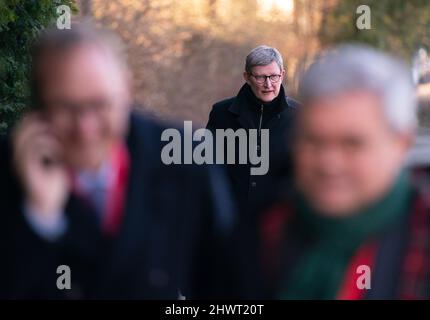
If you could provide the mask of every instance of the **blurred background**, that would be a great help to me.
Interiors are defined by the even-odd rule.
[[[212,104],[218,100],[235,95],[243,82],[242,76],[245,57],[250,50],[258,45],[265,44],[278,48],[283,55],[287,69],[286,85],[288,94],[294,97],[299,75],[309,64],[317,53],[323,49],[344,42],[363,42],[390,52],[404,59],[410,66],[420,100],[419,114],[421,127],[430,127],[430,0],[422,0],[248,0],[64,0],[60,1],[0,0],[0,131],[5,132],[27,106],[28,89],[26,82],[28,71],[28,47],[39,31],[57,20],[56,8],[63,3],[72,7],[73,19],[91,18],[108,28],[115,30],[123,39],[127,46],[130,66],[133,72],[135,96],[141,106],[158,117],[171,120],[191,120],[201,125],[205,124]],[[359,5],[368,5],[371,10],[371,30],[359,30],[356,26],[357,18],[361,15],[356,12]],[[430,134],[426,129],[419,129],[422,134]]]

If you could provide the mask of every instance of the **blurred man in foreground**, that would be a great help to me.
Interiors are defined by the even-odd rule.
[[[296,189],[266,213],[258,224],[257,274],[264,274],[258,292],[260,296],[281,299],[405,299],[430,297],[430,260],[429,179],[424,171],[404,167],[405,157],[413,141],[415,126],[415,111],[414,92],[407,69],[394,59],[369,48],[357,46],[345,46],[324,55],[314,63],[302,78],[299,91],[303,106],[298,113],[293,151]]]
[[[221,240],[224,220],[220,219],[215,204],[225,203],[223,214],[228,216],[228,200],[219,193],[225,190],[222,177],[204,167],[184,166],[165,166],[160,161],[162,125],[131,112],[130,79],[118,39],[105,32],[84,24],[72,26],[71,30],[48,30],[38,39],[33,52],[32,88],[34,108],[14,129],[11,141],[2,147],[0,170],[0,245],[2,256],[0,267],[0,298],[109,298],[176,299],[180,292],[189,297],[210,297],[211,280],[218,281],[211,273],[218,265],[209,259],[215,258],[217,245],[213,239]],[[70,287],[64,275],[64,268],[70,268]]]

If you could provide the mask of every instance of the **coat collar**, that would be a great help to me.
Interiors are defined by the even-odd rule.
[[[234,101],[230,106],[228,109],[231,112],[237,115],[239,115],[243,112],[245,108],[247,108],[246,104],[248,103],[247,98],[247,91],[250,90],[250,87],[246,82],[241,88],[238,93],[235,100]],[[288,104],[288,99],[285,94],[285,90],[283,85],[281,84],[279,95],[286,98],[282,99],[281,100],[281,107],[278,112],[280,113],[284,111],[285,109],[293,107]]]
[[[106,275],[112,277],[122,268],[129,266],[129,262],[132,257],[143,253],[147,254],[152,244],[151,243],[150,229],[145,227],[152,225],[153,213],[154,211],[152,198],[154,194],[155,184],[159,173],[160,163],[154,155],[158,153],[157,144],[159,137],[157,129],[146,119],[132,113],[130,116],[129,131],[125,141],[130,157],[130,172],[127,184],[127,193],[125,199],[123,219],[113,247],[112,258],[110,267],[106,271]],[[141,237],[136,236],[137,232],[142,233]]]
[[[241,88],[239,92],[233,102],[228,109],[232,113],[237,116],[237,120],[241,126],[246,129],[253,128],[255,125],[254,114],[249,106],[249,96],[248,90],[250,91],[249,85],[245,83]],[[283,85],[281,85],[279,95],[283,98],[280,100],[281,106],[277,105],[275,112],[277,116],[272,118],[271,123],[275,119],[280,119],[286,111],[292,110],[294,107],[288,102],[289,98],[285,96],[285,91]]]

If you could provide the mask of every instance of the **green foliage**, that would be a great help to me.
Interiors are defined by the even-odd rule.
[[[32,43],[42,29],[54,23],[57,17],[56,8],[61,4],[69,5],[72,10],[76,11],[75,0],[0,0],[0,134],[5,133],[8,128],[12,125],[28,105],[29,89],[28,84],[28,80],[30,61],[29,51]]]
[[[340,0],[336,6],[326,14],[322,28],[321,35],[323,43],[334,44],[342,42],[360,42],[368,44],[381,49],[389,51],[409,61],[413,53],[420,45],[430,49],[430,0]],[[356,26],[356,21],[359,16],[356,12],[358,5],[368,5],[371,10],[371,30],[359,30]]]

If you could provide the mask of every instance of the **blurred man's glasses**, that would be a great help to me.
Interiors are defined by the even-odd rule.
[[[280,81],[281,77],[281,75],[268,75],[270,76],[262,75],[255,75],[251,73],[250,75],[255,79],[258,84],[262,84],[266,83],[266,80],[269,79],[271,83],[277,83]]]
[[[52,117],[64,117],[68,118],[79,115],[89,114],[103,115],[112,105],[112,101],[104,99],[91,99],[93,100],[77,103],[62,101],[58,101],[49,104],[47,109]]]

